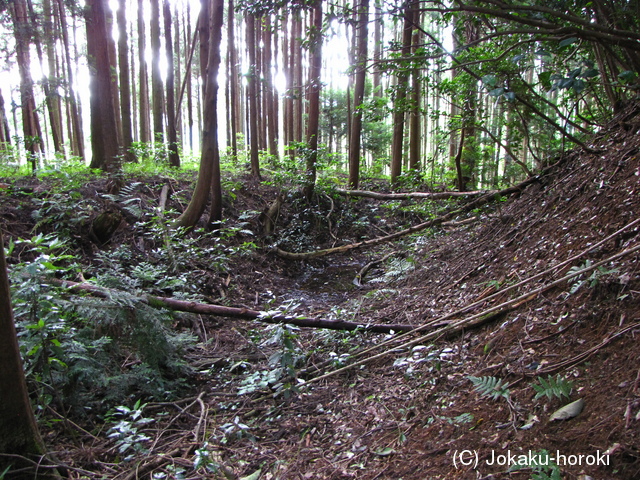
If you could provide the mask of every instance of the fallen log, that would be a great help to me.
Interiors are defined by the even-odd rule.
[[[135,297],[135,300],[150,306],[158,308],[165,308],[169,310],[249,320],[257,320],[261,322],[272,324],[288,324],[303,327],[332,329],[333,330],[353,331],[357,330],[365,332],[383,333],[408,332],[416,328],[411,325],[397,324],[393,325],[373,324],[365,324],[354,322],[314,318],[308,318],[299,316],[283,315],[273,312],[261,311],[244,308],[232,307],[181,300],[168,297],[161,297],[150,295],[146,295],[142,297]],[[81,283],[64,280],[54,279],[53,282],[60,286],[67,287],[71,290],[87,292],[94,296],[105,298],[109,298],[117,292],[112,290],[87,283]]]
[[[452,191],[446,192],[438,192],[384,193],[362,190],[354,190],[336,189],[336,192],[344,196],[370,198],[380,200],[396,200],[419,199],[438,199],[465,198],[476,197],[484,195],[499,193],[495,190],[486,190],[463,192]]]
[[[441,216],[397,232],[384,236],[370,239],[355,243],[315,251],[298,253],[285,251],[277,247],[272,250],[280,257],[293,260],[306,260],[337,253],[343,253],[352,250],[375,246],[387,242],[400,238],[404,236],[424,230],[431,227],[439,226],[451,220],[458,215],[472,211],[488,203],[497,198],[508,196],[521,191],[529,185],[539,180],[542,174],[530,178],[514,186],[498,191],[487,193],[461,207]]]

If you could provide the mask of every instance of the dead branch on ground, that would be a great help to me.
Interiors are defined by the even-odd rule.
[[[371,191],[359,190],[352,190],[336,189],[336,192],[343,196],[371,198],[378,200],[397,200],[420,199],[439,199],[464,198],[478,197],[479,196],[498,193],[496,190],[486,190],[462,192],[453,191],[439,192],[384,193],[380,193]]]
[[[136,301],[158,308],[165,308],[169,310],[249,320],[257,320],[261,322],[273,324],[288,324],[303,327],[331,329],[335,330],[372,332],[377,333],[407,332],[413,330],[416,326],[401,324],[388,325],[378,324],[367,324],[338,320],[334,320],[286,315],[243,308],[201,303],[151,295],[147,295],[143,297],[136,297]],[[111,297],[116,291],[86,283],[79,283],[66,280],[53,280],[56,284],[68,287],[72,290],[87,292],[94,296],[105,298]]]
[[[484,205],[498,198],[521,192],[524,188],[540,179],[542,174],[530,178],[514,186],[495,192],[488,193],[465,205],[446,214],[441,216],[392,234],[363,241],[346,245],[309,252],[297,253],[286,251],[276,247],[274,250],[277,255],[283,258],[294,260],[306,260],[337,253],[342,253],[356,249],[370,247],[391,241],[426,229],[432,227],[439,226],[446,222],[450,221],[457,216],[471,211]]]

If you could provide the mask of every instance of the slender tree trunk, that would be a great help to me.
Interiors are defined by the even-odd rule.
[[[68,33],[69,29],[67,23],[64,8],[63,0],[57,0],[58,12],[58,17],[60,22],[66,67],[67,69],[67,80],[66,84],[68,100],[70,107],[70,118],[72,138],[71,145],[72,154],[78,157],[83,161],[85,160],[84,131],[83,131],[79,106],[78,96],[74,89],[75,81],[75,76],[73,72],[73,63],[71,59]]]
[[[29,47],[31,40],[29,34],[28,20],[25,0],[14,0],[12,12],[14,27],[14,32],[16,40],[16,55],[20,76],[20,94],[25,148],[33,173],[37,169],[39,156],[43,151],[43,139],[39,121],[37,117],[30,66]]]
[[[208,21],[201,15],[200,22],[210,26],[207,30],[211,32],[211,36],[208,40],[208,54],[206,75],[207,82],[204,88],[206,93],[205,100],[204,126],[202,138],[202,153],[198,178],[192,199],[183,214],[174,222],[174,226],[192,227],[198,222],[204,211],[210,194],[212,194],[212,202],[210,222],[218,222],[221,218],[221,193],[219,164],[217,104],[218,90],[218,83],[217,79],[220,63],[220,52],[221,34],[224,15],[224,0],[211,0],[212,5],[209,10],[210,16]]]
[[[272,56],[273,32],[271,26],[271,15],[265,14],[265,26],[263,34],[264,42],[264,102],[263,113],[267,120],[267,134],[269,154],[274,157],[278,157],[277,136],[277,132],[278,126],[274,108],[275,96],[272,73]]]
[[[111,92],[113,98],[112,100],[115,112],[114,116],[116,123],[117,138],[119,149],[122,150],[123,143],[122,124],[120,100],[120,92],[118,72],[118,58],[116,44],[113,35],[114,19],[111,9],[107,6],[105,9],[105,13],[107,25],[107,40],[109,52],[110,70]]]
[[[185,82],[186,80],[187,104],[187,112],[188,134],[188,142],[190,151],[193,151],[193,128],[194,124],[193,115],[192,82],[193,69],[191,68],[192,62],[191,58],[187,68]],[[187,12],[186,21],[182,22],[186,25],[186,32],[185,45],[189,45],[189,40],[192,36],[190,16],[190,4],[187,2]]]
[[[3,95],[0,89],[0,149],[4,149],[11,144],[11,136],[8,119],[6,115],[5,103]]]
[[[185,58],[188,53],[189,45],[188,41],[184,43],[184,49],[182,49],[180,40],[181,36],[180,23],[181,17],[177,9],[175,9],[173,19],[174,24],[173,31],[175,32],[174,41],[173,52],[175,52],[173,56],[174,62],[174,82],[178,96],[175,105],[175,125],[177,138],[184,151],[184,138],[183,119],[184,115],[182,114],[181,101],[182,99],[180,90],[181,81],[181,77],[183,69],[182,64],[182,59]]]
[[[139,130],[139,109],[138,111],[139,105],[137,99],[139,98],[137,85],[139,68],[136,63],[137,53],[137,49],[132,46],[129,50],[129,83],[131,91],[130,103],[130,107],[131,118],[130,122],[132,131],[132,140],[139,141],[140,137]],[[134,30],[134,22],[132,18],[132,20],[128,22],[129,35],[128,33],[128,38],[136,38],[137,34]]]
[[[239,98],[238,88],[239,76],[237,64],[237,52],[235,40],[234,0],[229,0],[228,8],[227,31],[227,35],[228,53],[227,57],[228,63],[228,74],[229,96],[228,108],[230,121],[230,126],[229,124],[231,153],[234,161],[237,161],[238,155],[238,147],[237,143],[238,129],[238,96]]]
[[[146,2],[143,0],[138,0],[138,52],[139,74],[139,83],[140,87],[139,98],[139,106],[140,142],[145,143],[152,143],[151,126],[149,89],[147,64],[145,58],[146,43],[145,36],[144,6]]]
[[[373,58],[374,62],[372,79],[373,89],[373,95],[377,97],[382,97],[383,92],[382,90],[381,71],[379,63],[382,58],[383,36],[383,23],[382,0],[375,0],[374,40],[374,49]]]
[[[392,149],[391,156],[391,182],[394,183],[402,172],[403,157],[405,117],[407,92],[407,85],[409,77],[407,68],[402,67],[397,75],[397,87],[396,96],[394,104],[393,123]],[[413,27],[413,0],[407,0],[404,9],[404,25],[402,39],[402,57],[405,58],[409,57],[411,50],[411,42]]]
[[[264,56],[264,16],[260,16],[256,18],[256,70],[257,104],[258,136],[258,147],[260,152],[265,152],[267,149],[266,132],[266,128],[268,120],[265,116],[265,84],[263,80],[265,75]]]
[[[166,55],[167,61],[166,93],[167,115],[167,130],[169,157],[169,165],[173,167],[180,167],[180,158],[178,154],[177,131],[176,126],[175,103],[174,68],[173,53],[171,8],[168,0],[164,0],[163,5]]]
[[[49,74],[44,80],[43,87],[45,87],[46,102],[49,114],[52,135],[54,143],[54,148],[57,153],[64,155],[64,139],[60,97],[57,92],[57,86],[59,82],[56,75],[57,70],[56,65],[57,56],[55,47],[54,24],[50,0],[43,0],[42,5],[44,17],[44,47],[46,54]],[[30,9],[32,13],[34,25],[36,23],[30,1],[29,3]],[[38,48],[41,64],[42,62],[42,54]]]
[[[245,19],[246,23],[248,55],[249,57],[250,72],[248,76],[248,92],[249,114],[249,130],[251,169],[252,175],[256,178],[260,178],[259,155],[258,107],[257,91],[258,92],[256,73],[256,43],[255,27],[256,19],[254,15],[248,14]]]
[[[130,77],[128,40],[126,9],[126,0],[119,0],[119,6],[117,14],[117,20],[119,36],[118,41],[119,74],[120,86],[120,107],[122,130],[123,149],[125,161],[135,161],[135,157],[131,149],[133,140],[132,125]]]
[[[283,141],[285,146],[289,146],[292,140],[291,130],[293,124],[292,111],[293,113],[292,102],[292,81],[291,62],[290,58],[292,54],[290,43],[292,40],[289,34],[292,16],[286,13],[282,21],[282,61],[283,73],[285,77],[285,81],[286,93],[283,102],[283,112],[284,116],[283,129]]]
[[[420,150],[421,142],[421,119],[422,115],[421,102],[422,86],[421,73],[418,68],[413,68],[411,72],[412,89],[411,94],[410,132],[409,147],[409,168],[413,170],[419,170],[421,154]],[[416,28],[413,33],[413,49],[414,55],[420,42],[420,31]],[[420,13],[417,7],[412,9],[414,26],[420,26]]]
[[[357,50],[355,62],[356,73],[355,75],[354,98],[354,111],[352,118],[349,146],[349,187],[357,190],[359,182],[360,160],[361,135],[362,127],[362,110],[359,108],[362,104],[364,99],[367,53],[368,31],[368,4],[369,0],[360,0],[358,5],[357,14],[356,34],[357,40]]]
[[[303,10],[299,10],[299,15],[295,16],[296,36],[294,40],[295,47],[294,82],[296,90],[294,136],[295,134],[295,141],[299,142],[303,142],[304,120],[304,105],[303,101],[304,97],[303,86],[304,82],[303,75],[303,50],[301,42],[303,35]]]
[[[160,27],[160,13],[159,0],[150,0],[151,12],[151,20],[150,24],[151,36],[152,66],[151,84],[152,86],[152,106],[153,126],[154,142],[164,142],[164,105],[163,84],[161,74],[160,62],[161,52]]]
[[[316,179],[317,172],[318,144],[320,109],[321,74],[322,66],[322,48],[323,38],[322,25],[323,19],[322,4],[322,0],[316,0],[312,13],[312,27],[310,33],[310,58],[309,75],[308,98],[309,110],[307,136],[307,143],[309,151],[306,161],[306,174],[304,190],[305,197],[310,201],[313,195]]]
[[[108,7],[108,0],[89,0],[88,5],[86,25],[87,29],[87,48],[89,60],[90,72],[91,140],[93,157],[91,163],[91,168],[98,168],[108,172],[113,172],[119,170],[119,155],[114,107],[111,92],[111,64],[109,57],[108,35],[112,33],[107,30],[106,15],[105,11]]]

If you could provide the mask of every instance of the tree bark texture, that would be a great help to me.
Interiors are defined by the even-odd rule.
[[[31,40],[26,5],[24,0],[15,0],[12,4],[11,14],[12,13],[16,43],[16,55],[20,77],[20,95],[25,149],[34,172],[38,165],[38,156],[44,151],[43,138],[37,113],[33,89],[33,83],[30,66],[29,47]]]
[[[169,157],[169,165],[173,167],[180,167],[180,158],[178,152],[178,144],[175,109],[175,92],[174,69],[174,62],[172,34],[172,21],[171,8],[169,0],[164,0],[163,5],[164,26],[165,34],[165,49],[168,66],[167,66],[166,89],[167,125],[167,134]]]
[[[64,7],[63,0],[57,0],[58,16],[60,23],[60,28],[64,50],[64,57],[66,66],[68,99],[69,105],[69,114],[71,126],[71,153],[84,161],[85,157],[84,138],[84,133],[81,120],[78,96],[73,86],[75,84],[69,44],[68,29]]]
[[[401,67],[397,75],[397,85],[393,116],[393,129],[391,159],[391,181],[393,184],[402,173],[403,158],[405,137],[404,137],[406,104],[409,75],[408,68]],[[413,16],[414,9],[413,4],[413,0],[407,0],[404,9],[404,23],[402,39],[402,57],[407,58],[410,56],[413,27]]]
[[[159,0],[150,0],[151,13],[150,30],[151,35],[150,39],[152,55],[152,73],[151,77],[153,130],[153,142],[164,142],[164,105],[163,84],[161,76],[160,60],[161,52],[160,29],[160,11]]]
[[[356,29],[357,47],[357,51],[355,59],[355,66],[356,70],[354,92],[354,112],[352,116],[348,156],[349,168],[349,184],[350,188],[357,189],[359,184],[360,159],[362,124],[362,111],[359,107],[363,104],[365,86],[368,36],[368,10],[369,0],[360,0],[358,5]]]
[[[250,71],[247,78],[248,82],[249,126],[249,134],[251,173],[256,178],[260,178],[259,153],[258,103],[258,85],[256,55],[256,36],[255,31],[256,17],[252,14],[247,14],[245,18],[249,64]]]
[[[126,0],[119,0],[119,6],[117,14],[117,20],[119,36],[118,41],[119,74],[120,92],[120,110],[122,121],[122,130],[123,150],[126,161],[134,161],[135,158],[131,149],[133,141],[132,125],[131,96],[129,57],[129,45],[127,28],[126,5]]]
[[[204,87],[206,93],[205,100],[204,122],[202,136],[202,152],[197,182],[191,201],[180,217],[174,222],[174,226],[192,227],[199,221],[206,207],[211,192],[212,195],[211,221],[219,221],[221,217],[221,197],[219,155],[218,146],[218,125],[217,110],[218,84],[217,80],[220,62],[220,50],[221,34],[224,15],[224,0],[211,0],[210,16],[208,20],[200,16],[200,22],[210,25],[211,36],[208,40],[208,57],[206,73],[205,77],[207,81]]]
[[[308,107],[309,109],[307,131],[307,141],[308,151],[306,161],[306,167],[304,193],[307,200],[311,200],[314,190],[317,172],[318,146],[320,111],[321,74],[322,64],[322,51],[323,35],[322,28],[323,20],[322,3],[320,0],[316,0],[312,13],[312,22],[310,52],[309,81],[308,90]]]
[[[32,454],[42,454],[44,450],[44,445],[39,433],[33,413],[29,397],[20,354],[13,317],[8,276],[1,230],[0,231],[0,453],[15,454],[26,456]]]
[[[111,35],[106,26],[105,8],[108,8],[108,0],[90,0],[88,4],[87,21],[87,48],[89,56],[91,76],[90,80],[91,110],[91,140],[93,156],[90,167],[112,172],[119,168],[119,155],[117,137],[118,139],[113,100],[111,93],[111,64],[109,59],[107,35]]]
[[[138,0],[138,19],[137,23],[138,29],[138,52],[140,96],[139,105],[139,141],[143,143],[149,143],[152,141],[151,130],[150,105],[148,78],[148,70],[145,58],[146,43],[145,38],[144,4],[144,0]]]

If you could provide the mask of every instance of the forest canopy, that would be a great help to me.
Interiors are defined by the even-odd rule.
[[[575,145],[588,150],[585,140],[637,93],[640,64],[639,5],[632,1],[503,2],[498,0],[458,2],[359,0],[355,3],[326,1],[98,0],[79,2],[56,0],[18,0],[1,3],[3,68],[0,95],[2,166],[16,168],[26,163],[33,170],[69,162],[117,172],[124,163],[149,160],[178,167],[184,159],[241,164],[258,179],[262,169],[298,171],[311,192],[318,171],[336,175],[348,172],[348,185],[356,189],[361,175],[387,175],[396,186],[402,179],[418,179],[435,188],[492,188],[520,180],[543,167],[554,154]],[[214,80],[216,95],[206,100],[207,85]],[[216,131],[208,147],[203,144],[211,131]],[[207,101],[214,102],[210,115],[206,116]],[[204,175],[220,175],[215,166]]]

